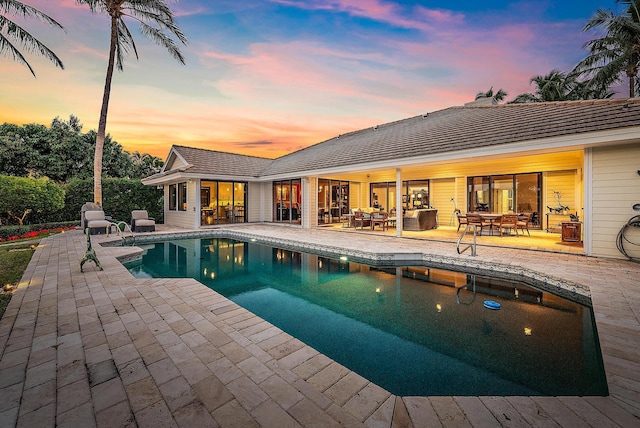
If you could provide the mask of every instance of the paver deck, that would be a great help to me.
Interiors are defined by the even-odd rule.
[[[98,244],[111,238],[95,236],[91,240],[105,271],[98,271],[93,263],[86,263],[82,274],[78,264],[86,249],[86,237],[78,230],[42,239],[0,324],[0,426],[38,427],[57,426],[105,427],[134,426],[146,427],[177,426],[199,427],[234,426],[248,427],[347,426],[395,427],[446,426],[594,426],[640,427],[640,264],[619,260],[591,258],[580,255],[493,247],[480,247],[477,257],[457,254],[452,243],[348,233],[342,231],[250,224],[228,229],[265,240],[280,240],[361,252],[401,254],[424,253],[425,257],[525,269],[583,285],[591,294],[610,393],[609,397],[396,397],[192,279],[134,279],[116,258],[132,252],[132,247],[104,247]]]

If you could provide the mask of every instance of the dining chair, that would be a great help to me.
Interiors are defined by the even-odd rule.
[[[517,230],[518,230],[518,214],[503,214],[500,219],[500,222],[498,227],[501,237],[503,234],[503,232],[509,234],[511,233],[511,230],[515,231],[516,236],[518,236]]]
[[[482,235],[483,228],[486,226],[490,226],[490,224],[483,221],[480,215],[475,213],[467,213],[466,216],[467,224],[471,226],[475,226],[480,231],[479,234]]]
[[[530,237],[529,224],[531,221],[532,217],[532,213],[523,213],[518,216],[517,229],[523,230],[522,231],[523,236],[524,235],[524,231],[525,229]]]
[[[457,231],[459,231],[460,227],[467,224],[467,216],[461,214],[461,210],[459,209],[455,209],[455,214],[457,218],[458,222],[458,227]]]

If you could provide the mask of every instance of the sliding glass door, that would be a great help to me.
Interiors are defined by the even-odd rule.
[[[318,179],[318,224],[326,224],[342,222],[346,219],[345,215],[349,213],[349,182],[336,180]]]
[[[201,213],[201,225],[207,225],[246,222],[245,205],[246,207],[246,183],[238,182],[202,181],[200,189]]]
[[[506,213],[531,214],[532,219],[535,224],[540,215],[542,173],[529,173],[527,174],[514,174],[472,177],[468,177],[468,204],[467,211]]]
[[[302,190],[301,178],[291,180],[273,181],[273,203],[274,211],[273,215],[274,221],[301,224]]]

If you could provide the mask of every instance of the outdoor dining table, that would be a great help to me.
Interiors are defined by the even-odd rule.
[[[493,231],[495,226],[495,222],[498,221],[499,222],[503,214],[499,213],[495,213],[479,212],[475,214],[477,214],[484,220],[489,222],[490,231],[490,235],[493,236]]]

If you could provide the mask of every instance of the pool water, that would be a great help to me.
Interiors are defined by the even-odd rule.
[[[171,240],[147,245],[142,261],[129,267],[135,277],[192,277],[343,365],[396,395],[499,395],[607,395],[608,391],[591,308],[520,283],[421,266],[377,267],[356,263],[345,259],[324,257],[223,238]],[[500,303],[501,309],[494,311],[483,306],[486,299]]]

